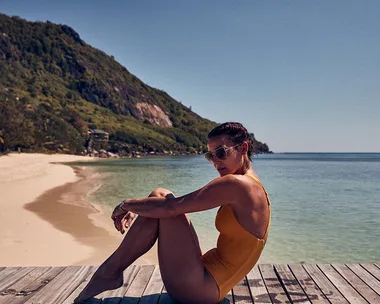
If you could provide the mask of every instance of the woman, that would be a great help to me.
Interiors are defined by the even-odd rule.
[[[155,189],[148,198],[125,200],[115,208],[112,217],[116,229],[122,233],[128,228],[136,213],[138,216],[119,247],[99,268],[75,302],[79,303],[104,291],[122,286],[123,280],[123,271],[139,257],[148,251],[158,239],[158,256],[162,279],[169,295],[175,300],[181,303],[217,303],[249,272],[258,260],[267,239],[270,220],[270,203],[266,192],[251,165],[251,157],[253,149],[253,139],[240,123],[227,122],[214,128],[208,135],[208,152],[204,155],[214,166],[220,176],[198,190],[180,197],[175,197],[168,189]],[[220,233],[216,247],[202,255],[197,236],[186,213],[206,210],[221,206],[216,217],[216,227]]]

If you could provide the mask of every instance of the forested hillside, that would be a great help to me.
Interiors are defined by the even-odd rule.
[[[201,151],[205,149],[207,133],[216,123],[201,117],[163,91],[149,86],[132,74],[112,57],[86,44],[75,30],[66,25],[59,25],[48,22],[29,22],[18,17],[9,17],[0,13],[0,150],[13,150],[20,146],[23,150],[38,151],[50,151],[66,153],[80,153],[84,151],[88,138],[88,129],[102,129],[110,134],[105,149],[115,152],[146,151],[158,151],[169,150],[181,152]],[[269,151],[267,144],[256,141],[257,152],[264,153]]]

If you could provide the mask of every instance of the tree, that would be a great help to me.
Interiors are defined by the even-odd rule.
[[[25,108],[23,104],[17,100],[8,98],[5,98],[5,100],[0,100],[0,134],[1,142],[4,148],[4,150],[13,149],[18,146],[26,147],[30,147],[34,142],[34,128],[33,124],[30,120],[25,117]]]

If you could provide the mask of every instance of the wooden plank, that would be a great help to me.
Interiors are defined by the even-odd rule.
[[[0,282],[1,282],[6,279],[6,278],[14,273],[20,269],[22,268],[20,267],[8,267],[4,269],[0,272]]]
[[[348,267],[359,277],[370,287],[379,295],[380,295],[380,287],[379,280],[378,280],[367,271],[358,264],[347,264],[346,266]]]
[[[348,283],[331,265],[327,264],[319,264],[317,265],[325,275],[336,287],[351,304],[361,304],[366,303],[365,299],[350,285]]]
[[[357,292],[370,303],[380,303],[380,296],[375,293],[372,289],[365,284],[363,280],[362,280],[345,265],[339,264],[332,264],[333,267]]]
[[[0,297],[0,304],[3,304],[8,302],[11,303],[12,299],[22,290],[32,282],[33,282],[39,277],[50,269],[50,267],[38,267],[34,268],[24,276],[10,285],[9,285],[1,292]]]
[[[98,266],[89,266],[89,268],[87,276],[84,276],[82,281],[80,283],[77,288],[73,290],[73,292],[61,303],[64,304],[72,304],[74,300],[80,293],[88,283],[95,272],[98,268]]]
[[[143,294],[139,303],[140,304],[153,304],[158,302],[162,290],[164,285],[163,284],[160,272],[160,269],[158,265],[156,265],[153,272],[151,277]]]
[[[325,303],[329,302],[334,303],[380,303],[380,268],[375,264],[364,264],[302,265],[298,264],[284,265],[266,265],[255,266],[245,279],[238,283],[220,303],[252,303],[251,294],[255,304],[268,303]],[[97,268],[93,266],[78,267],[23,267],[0,267],[0,304],[10,303],[14,304],[31,303],[36,304],[41,303],[71,304],[73,300],[85,286]],[[141,267],[135,265],[124,272],[125,283],[121,288],[103,293],[103,299],[95,298],[85,303],[120,304],[134,303],[143,304],[150,303],[171,304],[175,303],[165,291],[158,266],[149,265]]]
[[[252,303],[253,303],[252,300],[250,293],[249,286],[246,278],[245,278],[242,280],[234,287],[233,288],[232,295],[233,293],[233,303],[239,304]]]
[[[257,265],[247,274],[247,276],[248,282],[252,297],[255,304],[263,304],[272,303],[269,296],[268,292],[266,288],[260,272]]]
[[[258,266],[265,284],[272,302],[275,303],[291,303],[276,274],[274,270],[272,265],[268,264],[263,264]]]
[[[330,303],[317,285],[302,266],[301,264],[290,264],[289,267],[295,277],[307,296],[313,304],[321,304]]]
[[[154,270],[154,266],[152,265],[145,265],[147,266],[142,266],[128,289],[122,302],[124,304],[137,304],[139,301],[151,277]]]
[[[288,266],[289,265],[283,264],[276,264],[275,266],[274,264],[274,269],[277,274],[277,275],[281,280],[282,284],[285,288],[287,292],[288,296],[291,300],[291,302],[307,304],[311,303],[307,296],[301,287]]]
[[[62,281],[61,285],[52,298],[50,297],[49,299],[50,303],[59,304],[66,300],[69,295],[73,293],[73,291],[77,289],[77,288],[89,274],[92,270],[92,266],[83,266],[78,269],[77,267],[73,266],[69,268],[71,270],[71,274],[68,280],[64,279],[62,279]],[[57,276],[56,281],[58,278]],[[55,283],[58,284],[58,282]]]
[[[57,304],[62,302],[76,289],[83,279],[85,277],[89,274],[90,266],[68,266],[60,273],[47,285],[24,303],[29,304],[34,304],[38,303],[51,304]]]
[[[166,290],[164,286],[160,297],[158,303],[161,304],[178,304],[168,295]]]
[[[5,292],[8,287],[14,284],[18,281],[24,276],[28,274],[29,272],[33,270],[33,267],[24,267],[14,272],[10,275],[9,275],[2,280],[0,282],[0,293],[1,293]]]
[[[104,292],[95,298],[101,298],[103,299],[102,303],[113,304],[117,303],[115,304],[124,303],[122,302],[128,298],[123,297],[127,291],[130,287],[134,280],[141,267],[141,266],[136,265],[132,265],[126,269],[123,273],[123,284],[120,288],[112,290],[109,290]]]
[[[378,268],[373,264],[359,264],[368,271],[373,276],[379,281],[380,281],[380,269]]]
[[[321,290],[326,297],[331,303],[348,304],[348,302],[339,291],[321,271],[317,266],[318,265],[308,264],[304,264],[303,267]]]
[[[30,284],[22,288],[22,290],[15,294],[15,298],[14,296],[9,302],[6,303],[18,304],[25,303],[26,301],[37,293],[53,280],[57,275],[65,269],[65,267],[54,267],[49,270],[33,281],[31,279]]]

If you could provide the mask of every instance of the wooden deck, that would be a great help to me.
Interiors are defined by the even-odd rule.
[[[308,264],[273,265],[265,264],[256,266],[227,296],[221,303],[361,303],[380,303],[380,264],[320,264],[316,265]],[[0,304],[7,303],[50,304],[71,303],[85,285],[95,270],[95,266],[71,266],[69,267],[0,267]],[[165,291],[158,266],[152,265],[137,266],[133,265],[124,272],[124,285],[119,289],[105,292],[94,299],[90,299],[85,303],[119,304],[174,303]]]

